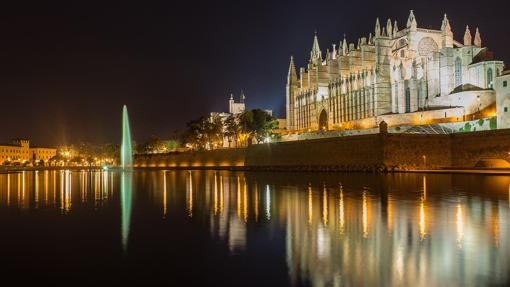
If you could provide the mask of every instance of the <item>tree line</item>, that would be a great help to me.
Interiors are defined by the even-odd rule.
[[[277,120],[264,110],[258,109],[253,109],[237,114],[232,114],[227,117],[222,117],[218,114],[213,114],[210,116],[203,116],[186,124],[187,128],[183,136],[183,142],[192,149],[201,150],[220,148],[224,146],[224,140],[228,141],[228,147],[237,147],[246,146],[254,142],[260,143],[275,138],[274,130],[278,128],[278,124]]]

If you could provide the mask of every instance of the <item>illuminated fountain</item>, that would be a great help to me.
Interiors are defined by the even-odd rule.
[[[120,158],[121,156],[121,234],[123,251],[127,250],[130,225],[132,204],[132,173],[133,161],[131,137],[129,122],[127,111],[127,108],[124,104],[123,108],[122,123],[122,141]]]
[[[131,135],[129,121],[126,104],[123,106],[122,125],[122,134],[121,155],[120,153],[121,161],[121,168],[124,170],[131,170],[133,166],[132,143],[131,139]]]

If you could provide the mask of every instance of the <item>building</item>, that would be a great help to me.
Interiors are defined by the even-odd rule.
[[[497,100],[497,106],[496,104],[497,112],[497,122],[498,128],[510,128],[510,71],[507,71],[495,79],[494,89],[496,90]]]
[[[211,121],[217,115],[221,120],[223,124],[230,116],[234,116],[238,115],[242,113],[246,110],[245,100],[246,98],[244,93],[241,89],[240,99],[239,97],[239,102],[235,102],[233,93],[231,94],[228,102],[229,108],[229,112],[211,112],[210,117]],[[222,147],[225,148],[233,147],[237,147],[238,142],[226,136],[223,139]],[[227,128],[224,124],[224,130]]]
[[[347,42],[344,36],[338,47],[334,44],[327,51],[324,58],[320,49],[317,35],[314,36],[308,67],[297,70],[291,56],[286,91],[287,130],[292,131],[365,128],[374,127],[383,120],[390,125],[423,124],[437,122],[459,121],[494,116],[496,108],[496,93],[493,80],[502,74],[505,63],[494,59],[493,53],[483,46],[480,32],[477,27],[473,38],[471,29],[467,26],[461,42],[454,39],[448,18],[445,14],[439,30],[419,28],[417,19],[411,9],[405,28],[399,29],[397,21],[388,20],[383,27],[377,18],[374,32],[357,40],[357,44]]]
[[[23,139],[14,139],[11,144],[0,144],[0,165],[11,164],[46,163],[53,157],[56,155],[56,148],[30,147],[30,143],[29,140]]]
[[[246,111],[245,96],[244,92],[241,90],[239,102],[235,102],[233,93],[231,94],[228,102],[229,106],[229,112],[211,112],[210,117],[211,121],[215,116],[218,116],[224,124],[224,132],[227,129],[225,123],[230,116],[236,116],[241,114]],[[241,141],[225,136],[223,140],[222,148],[230,148],[242,146],[242,139]],[[278,128],[273,132],[278,133],[284,133],[286,120],[284,119],[277,119],[278,123]],[[272,110],[266,109],[262,109],[272,117],[273,115]],[[238,118],[233,119],[238,121]]]

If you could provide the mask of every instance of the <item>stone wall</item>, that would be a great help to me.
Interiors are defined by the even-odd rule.
[[[246,162],[247,166],[260,169],[267,167],[275,167],[283,169],[287,169],[291,167],[298,169],[322,169],[345,170],[357,170],[374,169],[382,165],[382,148],[381,137],[378,133],[371,135],[367,135],[344,137],[320,139],[269,144],[251,146],[247,151],[246,158]]]
[[[219,167],[217,168],[240,167],[245,167],[245,160],[246,148],[233,148],[231,149],[220,149],[212,151],[180,152],[164,154],[154,154],[135,156],[135,167],[161,167],[184,168],[197,168],[201,167],[208,168]]]
[[[451,156],[452,154],[450,136],[446,135],[397,134],[386,134],[384,141],[384,165],[390,169],[433,169],[451,166]]]
[[[331,138],[253,145],[247,148],[231,149],[223,149],[211,151],[175,153],[156,155],[142,155],[135,158],[135,167],[203,168],[224,168],[239,169],[300,171],[313,170],[366,170],[370,171],[424,169],[432,169],[452,167],[473,168],[479,160],[490,159],[499,159],[510,160],[510,129],[446,135],[395,134],[377,134]]]
[[[484,159],[504,159],[510,161],[510,129],[503,129],[501,130],[496,130],[467,133],[459,133],[451,136],[452,166],[467,167],[474,167],[478,161]]]

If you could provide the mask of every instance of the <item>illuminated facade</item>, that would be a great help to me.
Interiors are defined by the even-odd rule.
[[[46,163],[53,157],[56,155],[56,149],[54,148],[34,147],[30,147],[30,143],[29,140],[23,139],[16,139],[12,141],[12,144],[6,144],[0,145],[0,164],[15,163],[42,162]]]
[[[345,38],[339,43],[338,50],[334,44],[331,50],[327,50],[325,59],[320,49],[317,35],[315,35],[307,67],[297,70],[291,56],[286,92],[286,100],[287,128],[292,131],[325,129],[362,128],[374,127],[383,120],[392,125],[418,124],[417,118],[426,122],[443,122],[465,120],[494,115],[496,97],[494,89],[494,79],[503,72],[504,62],[495,60],[489,49],[483,47],[480,33],[478,27],[473,38],[470,27],[466,27],[462,43],[455,40],[446,14],[439,30],[419,28],[415,14],[411,11],[405,27],[400,30],[397,23],[388,19],[384,27],[377,18],[374,33],[359,39],[356,45],[352,43],[348,44]]]

